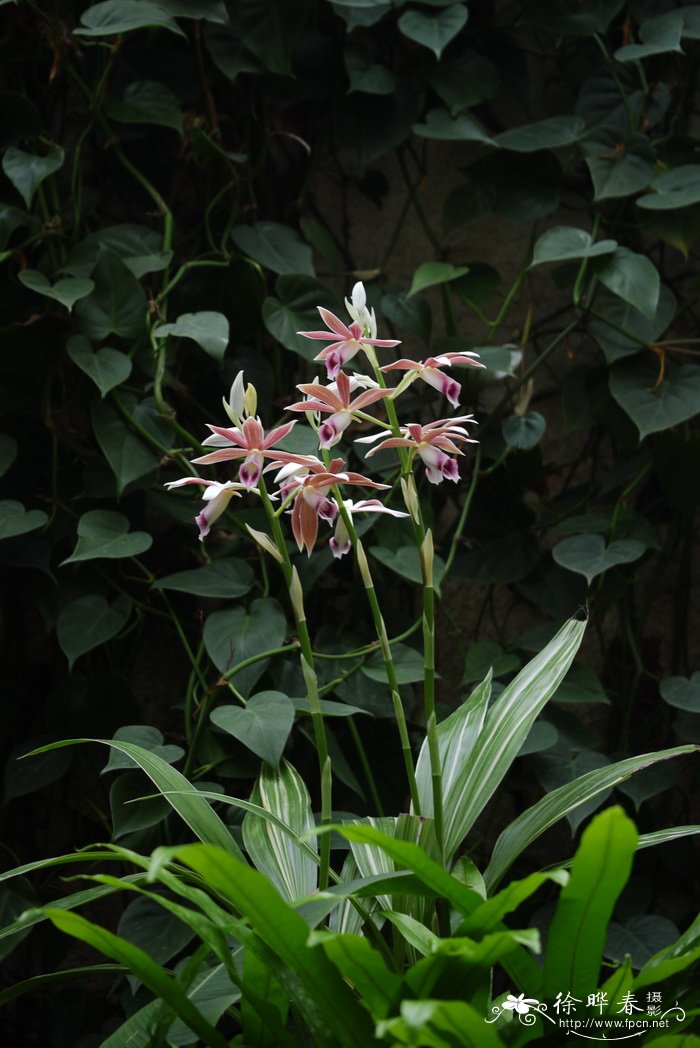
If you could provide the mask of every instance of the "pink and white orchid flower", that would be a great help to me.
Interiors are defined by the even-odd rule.
[[[342,459],[334,459],[327,466],[322,462],[311,457],[280,453],[278,460],[286,463],[275,478],[280,483],[279,496],[285,499],[295,492],[294,501],[291,513],[292,530],[299,550],[305,547],[309,556],[317,539],[319,518],[333,524],[339,511],[336,502],[328,496],[332,487],[337,484],[365,486],[385,490],[391,486],[376,482],[360,474],[343,469],[344,463]]]
[[[407,513],[386,507],[378,498],[354,502],[350,500],[344,500],[343,506],[352,521],[355,513],[381,513],[397,517],[408,517]],[[344,520],[342,515],[338,515],[334,535],[329,541],[329,545],[334,557],[340,559],[351,550],[351,540]]]
[[[466,364],[480,368],[485,367],[478,359],[478,354],[469,352],[451,352],[428,358],[424,361],[418,361],[402,358],[381,368],[383,372],[398,370],[410,372],[402,382],[410,382],[418,377],[441,392],[453,406],[458,407],[461,390],[460,384],[445,374],[441,369],[447,367]]]
[[[358,438],[357,442],[366,443],[382,440],[368,452],[367,458],[387,448],[405,447],[410,448],[418,454],[424,463],[428,480],[434,484],[440,484],[444,478],[457,482],[459,478],[457,463],[450,456],[460,456],[462,452],[455,442],[462,443],[476,443],[459,423],[475,421],[472,415],[437,420],[424,426],[414,423],[400,427],[401,437],[393,436],[390,431],[384,431],[366,438]]]
[[[364,325],[356,319],[347,327],[337,316],[324,307],[318,306],[318,310],[329,331],[301,331],[296,333],[308,338],[331,342],[313,359],[325,361],[329,379],[335,379],[342,367],[361,350],[368,351],[368,347],[392,348],[400,343],[396,340],[381,340],[376,337],[376,320],[373,312],[369,315],[363,305],[364,313],[368,321]]]
[[[193,460],[194,464],[210,464],[233,459],[244,459],[239,471],[239,479],[248,490],[252,489],[259,481],[265,457],[274,457],[270,449],[287,435],[296,423],[295,420],[275,428],[266,436],[259,418],[247,417],[239,427],[227,428],[208,425],[213,435],[205,440],[203,444],[215,445],[221,449]]]
[[[392,390],[376,388],[361,393],[351,402],[352,379],[340,370],[334,385],[336,389],[316,383],[299,384],[297,388],[306,395],[308,399],[290,406],[289,411],[314,411],[330,413],[330,417],[319,427],[318,434],[320,446],[324,448],[331,448],[339,441],[343,432],[352,421],[353,413],[364,409],[380,399],[391,396]]]
[[[231,482],[220,483],[196,477],[186,477],[164,484],[167,489],[193,484],[205,486],[202,497],[206,504],[195,520],[199,529],[199,540],[203,541],[210,531],[213,524],[225,511],[230,501],[233,496],[240,496],[241,489],[245,490],[245,486],[239,483]]]

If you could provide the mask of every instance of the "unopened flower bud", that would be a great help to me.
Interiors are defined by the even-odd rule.
[[[401,477],[401,488],[405,505],[415,523],[420,523],[420,511],[416,487],[414,478],[412,474],[405,478]]]
[[[235,426],[240,426],[242,417],[244,410],[244,375],[243,371],[239,371],[235,378],[231,388],[228,401],[224,397],[223,402],[224,409],[229,418]]]
[[[246,389],[244,397],[244,406],[246,417],[255,417],[257,410],[257,393],[256,389],[252,383],[249,383]]]
[[[305,621],[305,614],[303,598],[303,592],[299,576],[295,565],[292,569],[292,575],[289,587],[290,598],[296,622]]]
[[[424,584],[426,588],[433,588],[433,582],[434,545],[433,542],[432,531],[428,529],[420,548],[420,561]]]
[[[281,563],[283,559],[281,552],[266,533],[255,530],[250,525],[246,525],[247,530],[256,543],[264,550],[270,554],[274,559]]]
[[[365,552],[361,541],[358,540],[355,548],[356,550],[357,562],[364,585],[366,589],[373,589],[373,582],[370,571]]]

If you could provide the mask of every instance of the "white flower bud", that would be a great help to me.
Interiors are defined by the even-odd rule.
[[[256,543],[276,560],[280,563],[284,560],[281,552],[266,533],[254,530],[250,525],[246,525],[247,530]]]

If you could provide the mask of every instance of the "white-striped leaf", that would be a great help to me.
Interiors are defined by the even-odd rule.
[[[552,791],[516,818],[501,834],[495,844],[490,863],[483,875],[490,893],[516,859],[529,844],[561,818],[599,794],[608,790],[637,772],[660,761],[694,752],[698,748],[692,745],[686,745],[652,753],[644,754],[593,770]],[[656,839],[647,842],[641,837],[638,846],[645,847],[692,832],[695,827],[681,827],[684,833],[669,831],[647,835]],[[664,836],[664,832],[671,834],[668,838]]]
[[[393,873],[395,869],[394,862],[379,845],[358,843],[350,840],[351,851],[360,877],[369,877],[381,874]],[[396,833],[396,817],[368,817],[362,820],[357,820],[356,824],[368,824],[388,836],[394,837]],[[381,909],[392,909],[392,901],[389,896],[382,895],[377,897],[377,903]]]
[[[437,726],[437,734],[442,776],[442,791],[445,839],[448,855],[453,850],[450,846],[454,841],[454,848],[459,842],[454,839],[459,836],[463,819],[464,800],[469,787],[469,756],[473,752],[484,723],[491,691],[491,670],[488,675],[472,692],[468,699],[456,710]],[[433,817],[433,788],[428,740],[426,736],[423,743],[416,766],[416,778],[422,816]]]
[[[329,920],[329,927],[331,931],[343,934],[363,935],[363,920],[356,907],[354,907],[348,898],[344,898],[340,904],[331,912]],[[359,877],[359,869],[351,851],[346,857],[341,870],[340,879],[341,884],[350,882]],[[368,900],[369,904],[367,908],[371,914],[377,909],[376,900]]]
[[[317,863],[296,845],[294,840],[271,821],[249,811],[243,821],[243,839],[250,858],[257,869],[266,875],[286,901],[295,902],[309,896],[317,888]],[[253,802],[272,813],[301,838],[314,828],[309,792],[299,774],[289,762],[283,760],[277,770],[264,764],[251,797]],[[315,838],[306,841],[316,850]]]
[[[448,862],[460,845],[507,772],[525,740],[536,718],[555,691],[569,668],[582,640],[585,623],[569,619],[543,650],[530,661],[506,687],[487,713],[480,732],[466,734],[470,750],[462,754],[463,769],[451,769],[450,775],[457,777],[452,781],[450,815],[445,830],[444,848]],[[474,728],[478,722],[476,712],[484,698],[476,693],[487,683],[483,682],[468,701],[467,706],[474,700]]]

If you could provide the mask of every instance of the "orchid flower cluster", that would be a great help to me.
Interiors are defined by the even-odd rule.
[[[200,541],[208,535],[214,522],[224,513],[231,499],[244,491],[260,494],[264,474],[273,473],[277,490],[269,496],[290,513],[293,536],[300,551],[305,548],[310,556],[317,540],[320,520],[335,527],[329,546],[337,559],[348,553],[351,543],[347,525],[356,513],[389,514],[396,517],[415,516],[415,487],[401,484],[408,513],[390,508],[376,497],[362,500],[341,499],[339,487],[350,486],[386,491],[392,487],[347,469],[343,458],[331,458],[329,453],[352,422],[380,427],[376,433],[356,439],[356,443],[373,443],[366,458],[388,448],[406,449],[403,460],[411,470],[416,456],[423,462],[429,483],[459,480],[457,460],[463,453],[459,445],[474,443],[464,425],[474,421],[471,415],[454,416],[423,425],[418,423],[399,425],[392,404],[418,378],[441,392],[453,406],[458,407],[461,386],[443,370],[455,365],[482,366],[474,352],[450,352],[421,361],[403,358],[380,367],[375,349],[391,349],[400,344],[396,339],[378,339],[375,312],[367,308],[364,285],[357,282],[345,304],[352,323],[348,325],[323,306],[317,308],[328,329],[298,332],[306,338],[330,343],[314,359],[326,363],[327,385],[318,380],[297,386],[305,398],[289,406],[291,412],[304,413],[316,432],[322,457],[287,452],[278,447],[297,422],[291,419],[266,433],[256,412],[257,395],[253,385],[245,385],[243,371],[237,374],[224,408],[232,426],[207,425],[211,432],[202,444],[216,449],[192,461],[199,465],[213,465],[227,460],[241,461],[237,481],[219,482],[192,476],[165,484],[168,489],[192,484],[204,486],[204,507],[196,518]],[[360,351],[366,356],[375,377],[343,370]],[[389,426],[366,412],[371,406],[385,401]],[[383,374],[393,371],[405,372],[397,387],[387,388]],[[263,534],[249,530],[260,544],[274,555],[275,547]]]

